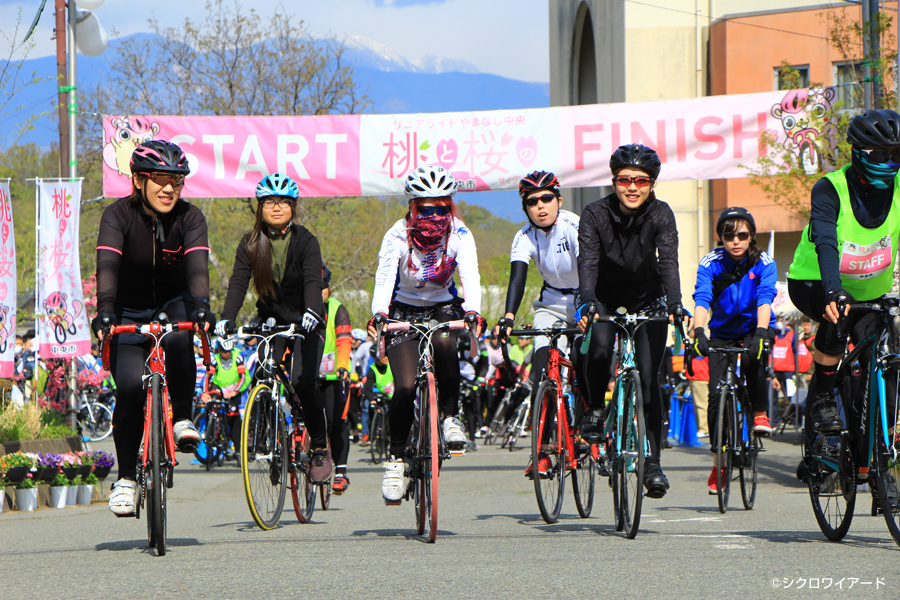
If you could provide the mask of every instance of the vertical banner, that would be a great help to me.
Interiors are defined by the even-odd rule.
[[[4,182],[0,181],[0,378],[12,378],[14,374],[15,346],[13,342],[15,333],[17,301],[17,279],[15,246],[13,220],[9,180]]]
[[[81,181],[49,181],[38,180],[39,204],[39,217],[38,240],[40,268],[40,279],[38,287],[38,311],[35,315],[43,320],[39,333],[39,353],[42,358],[70,358],[90,353],[90,337],[85,308],[80,273],[79,244],[79,232],[81,189]]]

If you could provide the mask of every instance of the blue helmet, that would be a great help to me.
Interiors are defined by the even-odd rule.
[[[296,201],[299,197],[299,189],[297,184],[293,179],[288,176],[277,173],[274,173],[263,178],[257,185],[255,194],[257,199],[272,196],[277,196],[289,198]]]

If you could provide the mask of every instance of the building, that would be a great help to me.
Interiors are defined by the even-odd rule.
[[[626,0],[554,0],[549,7],[551,105],[630,102],[779,90],[779,70],[784,61],[798,69],[808,82],[836,87],[845,107],[854,108],[848,92],[853,65],[859,56],[843,57],[829,42],[827,17],[839,14],[859,23],[862,7],[848,2],[827,3],[796,0],[755,0],[749,12],[748,3],[732,0],[650,0],[639,2]],[[714,225],[720,211],[729,206],[744,206],[752,212],[758,225],[758,242],[765,246],[772,230],[780,280],[784,279],[805,222],[774,203],[746,179],[663,182],[657,186],[657,195],[673,207],[679,227],[682,290],[687,299],[692,294],[698,260],[715,246]],[[565,191],[576,211],[612,189],[584,188]],[[886,2],[884,8],[889,16],[896,16],[897,2]]]

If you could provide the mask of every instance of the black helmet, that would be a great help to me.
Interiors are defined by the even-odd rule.
[[[550,191],[559,197],[560,193],[560,185],[558,179],[552,172],[542,171],[534,171],[520,180],[519,185],[519,192],[520,198],[524,201],[529,194],[535,191],[545,189]]]
[[[130,163],[131,173],[144,173],[161,172],[187,175],[191,172],[187,159],[179,146],[164,140],[150,140],[136,147],[132,155]]]
[[[648,173],[651,178],[655,180],[658,176],[661,169],[661,161],[656,151],[649,147],[638,144],[631,144],[621,146],[612,154],[609,165],[613,175],[620,169],[631,167],[640,169]]]
[[[847,128],[847,141],[858,148],[900,146],[900,114],[892,110],[886,109],[879,110],[869,110],[854,117]]]
[[[730,219],[739,218],[747,221],[752,232],[755,236],[756,230],[756,226],[754,218],[749,211],[742,207],[729,207],[722,211],[717,222],[716,229],[717,235],[721,236],[723,232],[725,222]]]
[[[332,276],[332,272],[327,266],[323,265],[322,271],[322,275],[325,289],[330,287],[330,283]]]

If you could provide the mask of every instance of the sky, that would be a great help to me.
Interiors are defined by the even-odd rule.
[[[549,82],[548,38],[548,0],[293,0],[242,0],[242,11],[249,11],[250,6],[266,20],[280,7],[303,19],[312,33],[318,36],[360,35],[382,43],[413,62],[427,55],[467,61],[483,72],[524,81]],[[186,17],[198,22],[204,18],[206,1],[200,0],[156,0],[151,3],[132,0],[107,0],[95,12],[112,39],[114,30],[121,37],[150,30],[148,19],[154,16],[163,28],[180,26]],[[18,1],[0,0],[0,34],[9,37],[21,9],[22,29],[27,31],[40,5],[40,0]],[[55,54],[55,43],[52,39],[54,0],[48,0],[34,36],[37,45],[30,51],[29,59]],[[0,40],[0,61],[8,55],[8,41]],[[150,5],[149,12],[142,12],[138,7]]]

